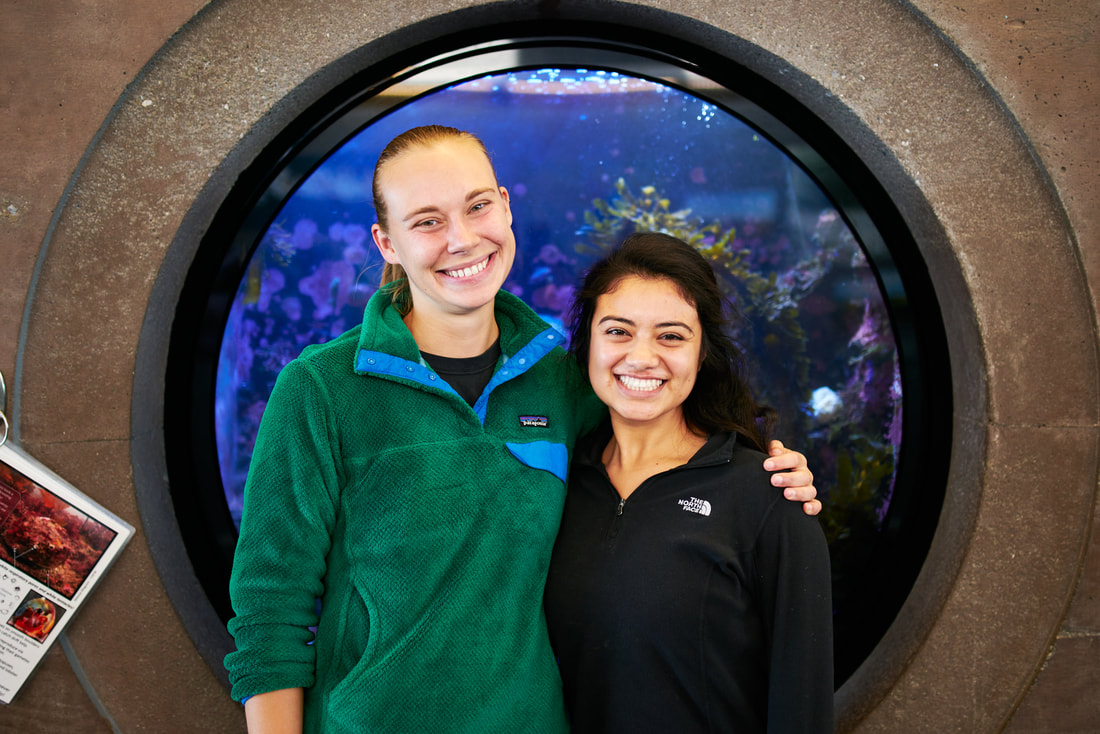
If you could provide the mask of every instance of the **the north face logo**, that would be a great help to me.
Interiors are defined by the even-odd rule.
[[[519,420],[522,427],[548,427],[548,417],[542,416],[519,416]]]
[[[696,513],[708,517],[711,513],[711,505],[708,501],[693,497],[689,499],[681,499],[677,502],[683,510]]]

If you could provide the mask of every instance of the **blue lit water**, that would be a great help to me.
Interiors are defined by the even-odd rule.
[[[717,225],[698,242],[703,249],[733,228],[730,245],[709,254],[749,322],[737,336],[750,355],[756,389],[782,415],[777,437],[807,454],[827,504],[823,521],[831,543],[852,535],[851,527],[876,528],[888,508],[901,429],[901,386],[897,377],[896,351],[881,293],[860,247],[826,195],[804,171],[760,133],[715,105],[672,88],[610,73],[544,70],[483,78],[434,93],[403,106],[346,141],[289,198],[258,246],[237,294],[224,334],[217,380],[216,421],[218,452],[226,498],[233,518],[239,523],[243,486],[260,417],[278,371],[307,344],[324,341],[356,325],[379,278],[382,264],[368,233],[374,217],[370,193],[371,174],[379,151],[391,137],[418,124],[439,123],[474,131],[489,147],[501,183],[510,190],[518,252],[507,286],[555,325],[570,306],[573,283],[606,243],[625,236],[633,226],[672,225],[677,235]],[[623,216],[602,213],[595,200],[603,200]]]

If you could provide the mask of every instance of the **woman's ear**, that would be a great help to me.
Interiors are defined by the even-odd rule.
[[[504,186],[499,186],[499,191],[503,201],[507,215],[508,224],[511,225],[513,221],[512,213],[510,207],[510,198],[509,193]]]
[[[386,262],[399,265],[400,261],[389,237],[377,222],[371,226],[372,239],[383,258]]]

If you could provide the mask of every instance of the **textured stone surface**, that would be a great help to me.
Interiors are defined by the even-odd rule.
[[[1100,533],[1096,519],[1100,517],[1100,495],[1093,511],[1093,524],[1090,541],[1086,553],[1074,599],[1064,624],[1064,632],[1068,635],[1087,635],[1100,636]]]
[[[1030,680],[1040,660],[1036,660],[1037,645],[1041,654],[1051,635],[1050,620],[1059,618],[1073,590],[1064,583],[1060,569],[1074,566],[1081,552],[1080,535],[1090,522],[1091,498],[1081,487],[1090,483],[1084,478],[1071,482],[1052,478],[1044,463],[1027,448],[1038,444],[1075,466],[1094,465],[1098,450],[1093,432],[1071,428],[991,427],[989,441],[987,489],[956,585],[923,647],[890,692],[888,699],[863,721],[860,730],[889,732],[904,730],[916,712],[928,708],[921,731],[997,731]],[[960,695],[959,686],[970,687],[966,695]]]
[[[30,442],[24,447],[46,465],[73,467],[64,478],[96,499],[138,529],[133,538],[66,631],[85,674],[121,731],[188,732],[197,724],[196,711],[204,721],[243,722],[243,710],[227,696],[181,626],[154,567],[136,506],[130,473],[129,443],[125,441],[85,441],[41,444]]]
[[[1071,636],[1059,637],[1035,684],[1005,730],[1006,734],[1083,734],[1095,731],[1100,720],[1100,697],[1095,693],[1100,687],[1100,636],[1093,634],[1088,636]]]
[[[1022,0],[983,0],[961,3],[939,0],[922,0],[914,4],[966,53],[967,57],[980,70],[1018,120],[1058,192],[1061,203],[1071,217],[1095,305],[1100,294],[1097,289],[1100,278],[1100,219],[1095,213],[1100,194],[1096,172],[1100,162],[1100,105],[1096,104],[1100,82],[1100,46],[1095,37],[1100,24],[1100,4],[1085,2],[1061,3],[1035,3]]]
[[[0,710],[0,728],[14,732],[39,732],[62,731],[78,734],[110,734],[112,730],[109,721],[102,717],[81,685],[59,643],[51,648],[34,674],[17,696],[13,703]]]
[[[923,193],[948,237],[920,241],[947,320],[957,410],[953,465],[947,507],[920,590],[928,597],[910,601],[890,635],[897,647],[869,661],[868,669],[889,686],[852,692],[847,727],[863,731],[998,731],[1073,732],[1095,715],[1096,657],[1100,555],[1095,527],[1098,429],[1096,291],[1100,270],[1098,207],[1097,7],[1086,0],[1054,3],[841,0],[834,2],[752,4],[661,0],[647,4],[675,14],[661,17],[638,4],[507,2],[455,23],[555,12],[652,24],[668,32],[697,32],[699,20],[760,46],[754,57],[774,77],[794,68],[821,85],[804,87],[804,101],[842,126],[848,113],[862,120],[859,145],[869,164],[892,158]],[[170,0],[151,13],[140,3],[59,4],[18,1],[7,12],[0,45],[0,142],[7,164],[0,168],[0,232],[6,258],[0,296],[0,366],[20,400],[18,426],[24,446],[71,481],[139,527],[129,455],[132,411],[157,411],[159,406],[131,404],[136,354],[156,277],[179,279],[187,256],[176,235],[181,226],[202,227],[186,214],[211,177],[240,170],[271,130],[355,65],[394,48],[366,44],[419,19],[483,2],[313,4],[225,0],[213,3],[152,55],[204,3]],[[102,702],[122,731],[190,731],[199,718],[206,730],[243,731],[240,712],[202,660],[169,602],[141,533],[71,628],[72,645]],[[107,731],[63,657],[54,650],[21,700],[0,711],[0,729],[41,719],[57,730]],[[117,99],[117,107],[68,193],[67,178]],[[36,281],[31,281],[42,240],[49,242]],[[32,300],[26,331],[19,326],[28,293]],[[730,37],[710,32],[705,42],[721,46]],[[17,355],[24,366],[17,385],[11,377]]]
[[[34,2],[19,0],[6,4],[0,30],[0,142],[4,162],[0,169],[0,330],[0,369],[8,386],[8,405],[0,407],[10,414],[17,389],[27,389],[15,383],[15,367],[26,298],[42,244],[71,176],[116,101],[169,36],[196,13],[207,0],[179,0],[158,4],[157,13],[149,13],[146,5],[133,2],[89,3]],[[70,731],[77,734],[111,732],[108,722],[100,717],[59,647],[55,646],[14,703],[0,710],[0,729],[15,731]],[[104,403],[117,403],[118,394],[103,393]],[[81,355],[73,355],[67,362],[74,367],[81,363]],[[123,397],[129,393],[129,385],[119,381]],[[120,669],[126,664],[120,655],[113,660]],[[105,291],[94,300],[109,304]],[[52,384],[47,392],[64,396]],[[85,259],[94,259],[93,252],[84,252]],[[36,391],[48,389],[40,383]]]

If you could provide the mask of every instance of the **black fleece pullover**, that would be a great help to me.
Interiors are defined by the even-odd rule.
[[[646,732],[831,732],[833,728],[832,632],[829,552],[817,519],[804,515],[801,504],[786,501],[762,467],[764,457],[727,434],[713,435],[687,464],[649,478],[622,502],[599,458],[611,435],[607,424],[577,445],[563,519],[552,559],[545,599],[552,644],[558,657],[573,734],[642,734]]]

